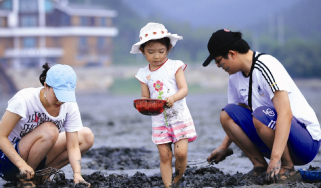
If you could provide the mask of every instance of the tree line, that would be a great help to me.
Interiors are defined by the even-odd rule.
[[[125,65],[146,64],[146,61],[142,58],[137,58],[137,55],[130,54],[129,52],[133,44],[139,41],[139,32],[141,28],[151,21],[156,22],[163,23],[170,32],[179,34],[185,38],[183,40],[178,42],[174,49],[170,52],[169,56],[173,59],[179,59],[188,64],[198,64],[201,66],[202,61],[208,56],[207,43],[212,33],[218,29],[222,29],[211,26],[194,28],[188,23],[177,22],[170,20],[163,20],[161,16],[155,15],[151,18],[144,18],[120,0],[106,1],[94,0],[90,0],[90,3],[103,6],[118,11],[118,16],[114,18],[114,25],[119,29],[119,35],[113,39],[114,50],[113,59],[113,65]],[[285,28],[286,34],[286,40],[281,46],[277,40],[270,37],[264,32],[259,35],[256,40],[259,45],[259,49],[253,49],[262,52],[270,54],[276,57],[285,67],[291,76],[298,78],[321,78],[320,70],[321,72],[321,35],[317,31],[315,35],[308,37],[304,36],[304,38],[297,33],[291,32],[291,28]],[[250,30],[241,31],[244,35],[244,39],[249,43],[252,49],[253,39],[253,38]],[[88,0],[72,0],[73,3],[88,3]]]

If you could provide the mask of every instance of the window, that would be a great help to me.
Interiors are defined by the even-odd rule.
[[[61,42],[60,37],[54,37],[52,38],[53,42],[53,47],[61,47]]]
[[[22,66],[28,68],[40,67],[39,66],[39,59],[37,58],[22,58],[21,61]]]
[[[79,46],[86,46],[87,44],[87,37],[80,37],[79,40]]]
[[[4,27],[4,18],[2,17],[0,17],[0,27]]]
[[[0,3],[0,9],[8,10],[12,10],[12,0],[4,0],[1,4],[1,0]]]
[[[87,54],[89,50],[88,44],[88,40],[87,37],[80,37],[78,43],[78,53],[83,54],[81,55],[86,54]]]
[[[106,22],[106,18],[101,18],[100,21],[100,26],[107,26]]]
[[[54,57],[48,57],[46,58],[46,62],[48,62],[50,64],[54,64],[58,63],[58,58]]]
[[[45,0],[45,12],[48,12],[46,13],[51,12],[52,12],[54,8],[53,6],[53,2],[50,0]]]
[[[25,15],[21,16],[21,26],[24,27],[30,27],[37,26],[37,16],[33,15]]]
[[[38,12],[38,1],[36,0],[20,0],[19,3],[19,11],[24,13],[37,12]]]
[[[90,26],[90,21],[89,17],[81,17],[81,26]]]
[[[22,44],[24,48],[35,48],[37,45],[37,39],[33,37],[27,37],[23,39],[23,44]]]
[[[97,40],[97,45],[98,49],[101,48],[103,48],[104,47],[106,42],[105,37],[98,37]]]
[[[65,13],[61,13],[60,18],[60,25],[63,26],[69,26],[70,24],[70,16],[69,16],[66,14]]]

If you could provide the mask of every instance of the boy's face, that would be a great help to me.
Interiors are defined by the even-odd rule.
[[[144,51],[141,52],[145,55],[147,61],[149,62],[152,69],[160,67],[166,60],[167,58],[168,51],[165,45],[162,44],[158,42],[152,42],[145,45]]]
[[[228,55],[228,57],[226,59],[222,56],[218,56],[214,58],[215,62],[215,65],[216,63],[217,67],[220,67],[226,71],[229,75],[234,74],[240,70],[237,70],[236,64],[234,60],[236,59],[232,57],[235,55],[229,52]]]

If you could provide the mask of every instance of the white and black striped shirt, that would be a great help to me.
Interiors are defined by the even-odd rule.
[[[290,101],[291,108],[293,115],[297,120],[306,125],[309,132],[314,140],[321,140],[321,132],[320,125],[317,118],[315,113],[306,100],[288,73],[283,66],[277,59],[270,55],[265,54],[260,56],[256,62],[255,61],[254,68],[252,74],[252,109],[254,110],[258,107],[262,106],[266,106],[274,108],[272,100],[274,96],[274,91],[287,91]],[[228,103],[244,103],[248,105],[248,100],[249,78],[244,76],[241,71],[229,76],[228,95]],[[259,54],[257,51],[255,55]]]

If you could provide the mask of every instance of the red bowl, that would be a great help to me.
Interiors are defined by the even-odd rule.
[[[141,114],[146,115],[157,115],[161,114],[164,110],[166,102],[165,100],[153,99],[136,99],[138,100],[134,100],[134,106]]]

